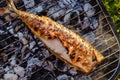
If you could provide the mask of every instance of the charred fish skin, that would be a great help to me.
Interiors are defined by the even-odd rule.
[[[95,66],[103,61],[104,57],[100,52],[95,49],[92,45],[81,36],[78,35],[71,30],[69,30],[69,29],[45,16],[40,16],[42,17],[32,14],[31,14],[27,12],[21,11],[16,9],[12,0],[9,0],[9,7],[13,8],[13,9],[18,15],[22,21],[26,23],[27,27],[31,30],[33,34],[37,36],[37,38],[39,38],[54,55],[63,61],[76,69],[81,71],[85,73],[88,73],[92,71]],[[58,45],[59,47],[59,48],[57,47]]]

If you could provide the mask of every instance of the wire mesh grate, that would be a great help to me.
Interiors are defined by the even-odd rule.
[[[105,60],[93,70],[90,74],[86,75],[80,72],[75,70],[64,63],[58,59],[48,51],[40,41],[34,36],[23,22],[17,17],[12,16],[12,19],[11,17],[11,13],[3,15],[0,15],[0,54],[0,77],[3,78],[8,73],[15,74],[15,68],[19,66],[23,68],[22,72],[24,72],[24,76],[18,76],[18,80],[59,80],[63,79],[68,80],[66,79],[75,80],[94,80],[92,79],[99,80],[106,80],[110,79],[113,74],[117,71],[120,58],[119,59],[120,51],[120,47],[118,39],[109,19],[109,15],[105,13],[101,4],[100,1],[96,0],[57,0],[59,1],[51,0],[31,0],[26,3],[24,2],[28,0],[16,0],[15,3],[17,8],[37,15],[44,15],[49,17],[61,24],[65,25],[66,27],[71,29],[75,31],[76,33],[81,35],[83,36],[93,45],[105,56]],[[0,5],[4,2],[6,1],[4,0],[0,0]]]

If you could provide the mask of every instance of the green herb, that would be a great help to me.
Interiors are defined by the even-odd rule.
[[[118,33],[119,33],[119,37],[120,35],[120,0],[102,0],[107,10],[111,17],[116,28]]]

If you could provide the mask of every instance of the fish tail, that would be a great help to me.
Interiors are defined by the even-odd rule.
[[[12,9],[13,11],[17,13],[18,12],[17,8],[16,8],[14,3],[13,0],[6,0],[8,7]]]

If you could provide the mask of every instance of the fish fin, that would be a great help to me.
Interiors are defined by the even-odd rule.
[[[16,8],[14,3],[13,0],[6,0],[8,7],[9,8],[13,10],[13,11],[17,13],[18,12],[17,8]]]

